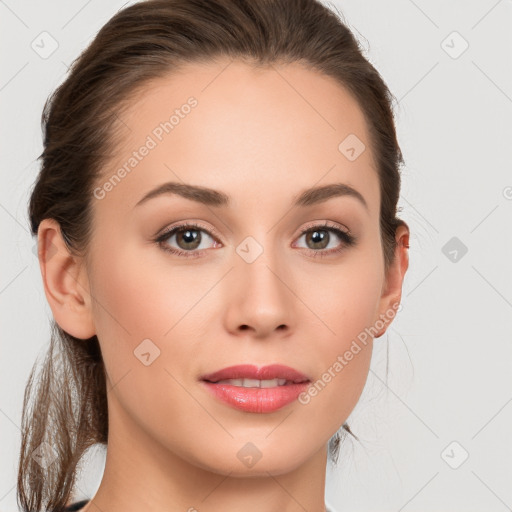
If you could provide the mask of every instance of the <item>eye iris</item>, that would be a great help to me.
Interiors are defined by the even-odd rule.
[[[182,239],[186,245],[183,249],[193,249],[197,248],[200,244],[201,240],[201,235],[199,231],[200,230],[187,229],[183,230],[179,230],[176,235],[178,245],[181,245],[180,242]],[[192,243],[192,246],[188,245]]]
[[[317,249],[322,249],[326,247],[327,246],[328,236],[328,232],[324,230],[315,230],[306,234],[306,240],[312,240],[314,245],[315,244],[321,244],[320,248],[319,246],[313,247]]]

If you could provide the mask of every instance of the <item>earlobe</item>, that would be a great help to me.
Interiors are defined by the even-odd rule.
[[[83,260],[70,252],[62,236],[59,223],[53,219],[43,219],[40,224],[38,230],[38,256],[45,294],[56,322],[64,331],[79,339],[87,339],[95,335],[91,306],[91,300],[86,272]]]
[[[389,267],[382,292],[379,309],[380,318],[385,325],[375,338],[382,336],[384,334],[394,318],[401,301],[403,280],[409,265],[409,256],[408,252],[409,246],[409,237],[410,233],[408,225],[404,221],[397,227],[395,235],[396,244],[394,260]]]

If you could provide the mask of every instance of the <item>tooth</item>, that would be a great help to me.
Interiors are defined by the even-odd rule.
[[[266,388],[281,386],[285,385],[287,381],[286,379],[277,379],[279,378],[262,380],[245,378],[244,379],[230,379],[220,380],[215,383],[220,384],[227,384],[240,387],[253,388],[255,387]]]
[[[260,384],[260,380],[256,379],[252,379],[247,378],[243,379],[243,387],[261,387]]]
[[[260,386],[262,388],[268,388],[275,387],[279,385],[279,379],[275,378],[277,379],[262,380]]]

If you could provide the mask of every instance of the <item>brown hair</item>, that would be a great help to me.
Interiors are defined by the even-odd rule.
[[[143,89],[148,80],[167,76],[178,70],[181,64],[225,56],[263,64],[300,62],[318,72],[334,78],[353,95],[362,110],[369,128],[371,146],[378,169],[381,203],[379,223],[386,271],[394,257],[396,228],[404,222],[396,217],[400,186],[399,166],[404,162],[396,137],[392,107],[393,97],[377,70],[368,62],[351,31],[334,12],[315,0],[147,0],[120,10],[103,27],[92,42],[72,64],[68,77],[47,99],[42,116],[44,147],[41,157],[42,166],[30,198],[29,215],[32,234],[37,235],[39,224],[44,218],[53,218],[59,223],[63,237],[72,254],[86,255],[91,235],[92,192],[112,151],[120,141],[122,133],[118,116],[136,92]],[[49,348],[33,395],[35,364],[31,371],[25,391],[22,418],[22,434],[17,486],[18,503],[24,511],[61,510],[72,498],[77,466],[86,449],[97,443],[108,444],[107,392],[104,366],[97,336],[84,341],[69,335],[51,319],[52,333]],[[341,435],[352,434],[347,423],[328,441],[331,458],[337,460]]]

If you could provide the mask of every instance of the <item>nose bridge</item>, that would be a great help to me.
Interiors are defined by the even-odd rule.
[[[266,288],[278,289],[284,286],[278,275],[283,267],[284,255],[280,253],[281,245],[278,240],[273,240],[272,233],[262,233],[253,237],[252,235],[247,236],[236,246],[235,251],[238,257],[235,265],[240,278],[246,282],[249,287],[253,288],[259,284],[261,287]],[[266,294],[270,291],[267,289]]]
[[[290,280],[284,264],[285,256],[279,252],[283,245],[273,238],[272,232],[266,233],[262,230],[263,234],[246,236],[235,248],[234,277],[237,283],[233,290],[235,295],[231,297],[231,307],[237,312],[235,316],[237,325],[232,327],[247,325],[258,331],[264,331],[268,333],[279,326],[290,322],[291,300],[292,295],[286,283]]]

